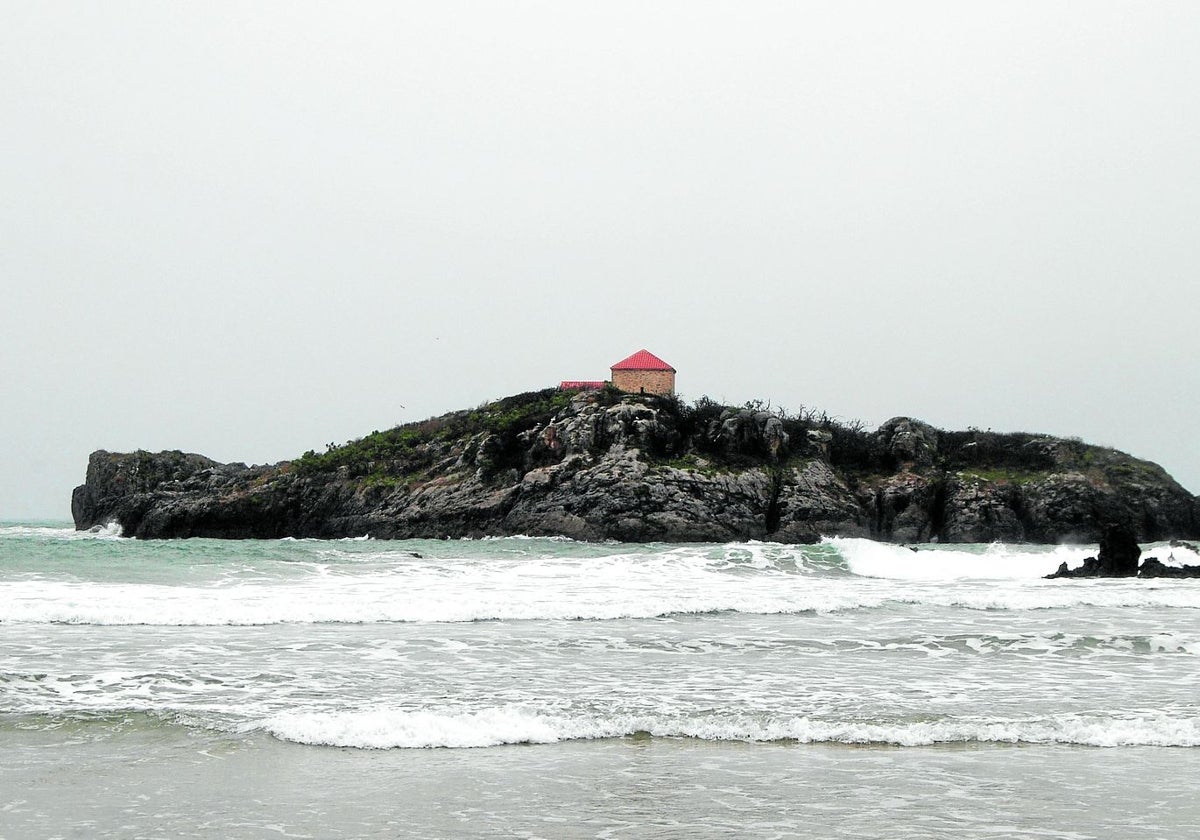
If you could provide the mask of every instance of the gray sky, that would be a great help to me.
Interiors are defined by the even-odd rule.
[[[92,449],[181,448],[224,460],[269,463],[382,428],[572,378],[605,378],[609,365],[643,346],[674,364],[683,396],[816,407],[873,426],[902,413],[939,425],[1074,435],[1160,462],[1192,492],[1200,491],[1196,337],[1200,292],[1200,2],[886,2],[162,3],[0,2],[0,519],[65,516]]]

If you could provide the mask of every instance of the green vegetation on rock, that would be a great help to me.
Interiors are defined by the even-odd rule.
[[[547,422],[570,402],[570,393],[551,388],[511,396],[471,409],[398,426],[387,431],[377,431],[341,445],[329,445],[324,453],[309,451],[292,462],[292,469],[302,475],[336,472],[344,468],[351,478],[363,478],[371,485],[396,486],[413,482],[436,463],[439,453],[437,444],[459,441],[479,435],[490,436],[495,469],[504,468],[519,460],[520,434]]]

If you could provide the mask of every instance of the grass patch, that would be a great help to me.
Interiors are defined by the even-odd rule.
[[[520,440],[522,433],[546,423],[571,401],[572,393],[551,388],[512,396],[468,410],[403,425],[384,431],[377,431],[341,445],[329,444],[323,454],[310,450],[291,462],[292,469],[303,475],[337,472],[344,469],[350,477],[367,479],[374,484],[396,486],[413,481],[431,467],[438,456],[435,444],[459,442],[481,434],[490,435],[486,456],[488,469],[495,471],[520,467],[524,450]]]
[[[704,475],[708,477],[736,472],[732,464],[724,463],[715,463],[692,452],[684,455],[664,460],[658,460],[654,462],[652,469],[658,470],[673,469],[689,473]]]
[[[1044,471],[1025,471],[1017,469],[998,467],[1000,468],[975,468],[958,471],[960,478],[977,479],[991,483],[1022,485],[1031,483],[1045,478],[1048,473]]]

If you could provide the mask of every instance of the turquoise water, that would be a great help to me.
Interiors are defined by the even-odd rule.
[[[563,540],[139,542],[52,526],[7,525],[0,535],[0,837],[725,837],[1047,837],[1196,836],[1200,815],[1193,791],[1200,751],[1200,581],[1044,581],[1059,562],[1078,563],[1095,547],[921,546],[919,551],[858,540],[829,540],[815,546],[582,544]],[[1198,562],[1186,547],[1150,546],[1147,553],[1176,564]]]

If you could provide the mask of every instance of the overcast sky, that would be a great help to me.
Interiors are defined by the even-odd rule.
[[[676,366],[682,396],[814,407],[873,426],[901,414],[942,426],[1074,435],[1159,462],[1192,492],[1200,492],[1196,332],[1200,290],[1200,2],[661,2],[97,3],[0,0],[0,518],[65,517],[91,450],[184,449],[225,461],[272,462],[369,432],[572,378],[606,378],[610,365],[644,346]]]

